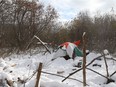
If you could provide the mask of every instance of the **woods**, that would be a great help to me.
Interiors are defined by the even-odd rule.
[[[104,49],[109,49],[110,52],[113,52],[116,48],[115,49],[116,34],[116,30],[115,26],[116,22],[116,18],[115,18],[116,16],[112,14],[107,14],[109,13],[102,15],[97,15],[93,17],[95,18],[90,17],[88,13],[86,12],[82,13],[84,12],[81,12],[78,17],[79,18],[76,18],[72,23],[72,27],[73,25],[72,29],[76,31],[76,35],[74,32],[75,37],[76,37],[75,39],[79,37],[80,38],[79,36],[83,34],[81,33],[85,31],[87,32],[87,40],[88,44],[87,45],[90,50],[93,50],[100,51]]]
[[[43,33],[43,31],[45,31],[52,28],[53,23],[55,19],[56,17],[57,19],[57,14],[54,9],[50,6],[44,7],[44,5],[40,3],[34,2],[35,1],[30,2],[27,0],[14,0],[11,2],[10,2],[6,0],[2,0],[0,4],[0,32],[0,47],[15,47],[20,49],[18,50],[23,50],[28,43],[34,36],[35,35],[39,35]]]
[[[24,51],[26,47],[30,42],[30,41],[34,36],[35,35],[39,36],[42,40],[42,41],[46,41],[48,43],[52,43],[53,47],[55,45],[60,45],[58,44],[62,43],[66,41],[70,41],[73,42],[77,40],[81,40],[82,42],[82,36],[83,32],[86,32],[87,34],[87,49],[101,52],[104,49],[108,49],[113,54],[116,49],[116,18],[115,13],[112,12],[108,13],[102,15],[97,13],[92,17],[87,11],[83,12],[80,12],[75,18],[70,21],[69,21],[66,23],[62,23],[57,20],[58,18],[58,14],[56,10],[51,6],[46,6],[40,2],[35,2],[34,0],[30,1],[26,0],[12,0],[12,2],[10,2],[6,0],[1,0],[0,3],[0,48],[10,48],[14,49],[23,50]],[[33,40],[30,47],[35,47],[37,42],[36,40]]]

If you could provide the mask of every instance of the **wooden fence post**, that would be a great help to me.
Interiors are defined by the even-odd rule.
[[[84,32],[82,37],[83,41],[83,87],[87,86],[86,85],[86,43],[85,38],[86,32]]]
[[[42,63],[39,64],[38,73],[37,74],[35,87],[39,87],[40,87],[40,79],[42,67]],[[38,85],[39,85],[39,86],[38,86]]]
[[[108,66],[105,55],[104,51],[103,54],[105,65],[106,69],[107,77],[109,77]]]

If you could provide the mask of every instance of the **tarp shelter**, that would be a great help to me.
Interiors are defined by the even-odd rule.
[[[73,59],[78,56],[81,57],[83,56],[83,52],[82,54],[81,49],[80,51],[78,47],[77,47],[80,43],[80,41],[77,41],[73,43],[69,42],[66,42],[60,45],[59,46],[57,52],[54,54],[53,59],[53,60],[59,57],[63,57],[67,60],[72,58]]]

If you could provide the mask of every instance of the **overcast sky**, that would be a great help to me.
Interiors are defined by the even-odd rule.
[[[116,11],[116,0],[38,0],[44,3],[45,5],[49,5],[49,4],[51,5],[57,10],[60,17],[61,22],[62,21],[65,21],[73,19],[80,11],[86,11],[86,10],[90,12],[91,15],[93,15],[98,11],[100,11],[102,13],[111,12],[112,6],[114,10],[115,13]]]

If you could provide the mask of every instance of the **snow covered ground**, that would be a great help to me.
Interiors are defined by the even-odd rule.
[[[37,54],[29,56],[31,55],[29,54],[22,54],[18,55],[14,54],[4,59],[0,58],[0,87],[5,87],[4,84],[7,87],[11,87],[6,84],[6,79],[9,80],[13,81],[13,83],[14,87],[33,87],[35,86],[36,78],[36,74],[34,74],[38,68],[40,62],[44,63],[43,64],[43,65],[41,76],[41,80],[40,82],[41,86],[39,87],[83,87],[83,84],[75,80],[69,79],[68,79],[63,82],[62,81],[64,78],[57,76],[44,73],[45,72],[56,74],[67,77],[71,72],[73,72],[78,69],[79,69],[79,67],[75,67],[73,66],[78,64],[77,63],[82,59],[81,57],[77,57],[74,61],[72,59],[68,60],[67,61],[62,58],[59,58],[53,61],[51,61],[52,57],[53,57],[54,53],[50,54],[45,54],[47,55]],[[89,70],[87,70],[87,84],[90,85],[86,87],[116,87],[116,82],[112,82],[108,84],[104,84],[107,82],[107,79]],[[96,71],[105,76],[106,76],[106,70],[104,60],[102,56],[101,60],[96,60],[88,67]],[[116,71],[116,61],[111,60],[107,59],[108,67],[110,76],[114,71]],[[71,76],[71,78],[74,78],[78,80],[83,81],[83,79],[82,70],[78,72]],[[102,54],[100,54],[92,52],[87,57],[87,64],[91,62],[91,60]],[[111,78],[116,81],[116,74],[114,74]],[[93,66],[93,64],[96,65],[96,64],[99,66]],[[109,58],[111,58],[111,56],[106,56]],[[25,85],[24,82],[24,81],[26,81]]]

